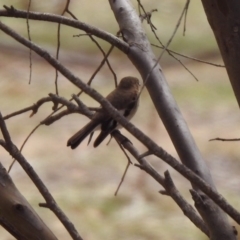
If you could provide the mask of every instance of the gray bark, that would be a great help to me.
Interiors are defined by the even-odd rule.
[[[198,149],[185,121],[182,116],[180,111],[172,95],[165,78],[162,70],[159,64],[153,69],[156,63],[156,58],[153,53],[149,42],[143,29],[139,18],[128,0],[109,0],[111,7],[118,22],[119,26],[124,38],[129,44],[131,47],[128,57],[132,62],[140,73],[144,82],[147,78],[146,87],[151,97],[156,109],[166,128],[179,156],[182,162],[207,182],[212,188],[216,189],[209,170]],[[229,223],[225,213],[214,203],[208,199],[208,204],[205,209],[201,208],[199,212],[209,229],[210,235],[210,239],[224,239],[237,239]],[[210,224],[217,221],[217,224]],[[193,183],[192,186],[197,190]],[[200,205],[196,205],[197,209]]]

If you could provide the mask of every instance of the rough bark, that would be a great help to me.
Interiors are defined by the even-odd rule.
[[[228,75],[233,89],[239,106],[240,106],[240,68],[239,66],[240,52],[240,2],[237,0],[202,0],[203,5],[210,25],[212,29],[219,47],[223,60],[225,64]]]
[[[44,223],[33,209],[31,206],[18,190],[7,173],[0,162],[0,194],[1,192],[0,201],[0,224],[17,239],[32,240],[46,239],[47,240],[55,240],[57,239],[48,227]]]

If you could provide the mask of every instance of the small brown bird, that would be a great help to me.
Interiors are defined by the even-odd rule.
[[[123,116],[130,120],[136,112],[138,105],[138,100],[139,88],[140,84],[138,79],[134,77],[129,76],[123,78],[120,82],[116,89],[111,92],[106,98]],[[104,109],[102,109],[95,113],[93,117],[88,124],[87,124],[75,134],[68,140],[67,145],[74,149],[90,134],[99,129],[102,130],[94,142],[94,147],[97,147],[114,129],[119,128],[117,121],[112,118]]]

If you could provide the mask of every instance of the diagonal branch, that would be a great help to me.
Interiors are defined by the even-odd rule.
[[[216,188],[208,168],[202,157],[176,102],[172,95],[164,75],[160,66],[157,62],[158,60],[152,51],[151,46],[143,29],[139,18],[131,4],[130,0],[108,0],[124,38],[132,48],[128,55],[129,58],[138,70],[144,80],[148,79],[146,86],[161,120],[162,120],[180,158],[183,163],[203,179],[214,189]],[[211,208],[206,207],[205,211],[209,213],[211,210],[211,220],[220,219],[218,231],[222,233],[222,239],[234,239],[236,238],[229,223],[226,214],[216,205],[212,201]],[[218,235],[215,229],[210,229],[209,226],[210,236]],[[199,185],[192,181],[191,182],[193,188],[199,191]],[[160,151],[157,155],[154,151],[154,154],[160,157]],[[201,215],[204,220],[206,214]],[[209,221],[205,221],[206,225]]]
[[[6,10],[0,10],[0,16],[9,17],[21,18],[26,19],[28,16],[28,19],[59,23],[78,29],[79,29],[91,34],[104,40],[115,46],[125,53],[128,53],[129,49],[129,48],[128,44],[112,34],[90,25],[77,20],[66,17],[48,13],[42,13],[27,11],[18,10],[12,7],[10,8],[6,6],[4,6]]]
[[[46,187],[32,167],[13,143],[10,136],[4,121],[0,112],[0,127],[5,141],[4,143],[0,141],[0,143],[9,153],[13,158],[17,160],[22,167],[33,182],[46,201],[48,208],[50,208],[55,214],[65,227],[71,236],[74,240],[82,240],[82,239],[72,223],[70,221],[66,215],[64,213],[58,206],[56,202]]]
[[[162,177],[149,163],[149,162],[140,155],[138,151],[134,146],[133,144],[128,141],[126,141],[125,137],[118,131],[114,131],[113,133],[113,137],[126,149],[130,152],[139,163],[138,167],[143,170],[147,173],[153,178],[161,185],[165,188],[167,195],[169,195],[176,203],[181,209],[186,216],[202,231],[207,235],[209,235],[208,229],[207,229],[205,224],[201,218],[196,214],[196,212],[192,206],[184,199],[176,188],[172,180],[168,171],[165,174],[165,178]]]
[[[162,148],[155,143],[152,139],[145,135],[142,131],[137,128],[130,122],[125,119],[103,96],[86,84],[72,73],[58,61],[51,56],[50,54],[39,47],[35,44],[31,43],[26,39],[19,35],[11,29],[4,24],[0,22],[0,29],[9,35],[22,44],[31,49],[46,60],[49,64],[58,69],[61,74],[67,78],[70,82],[78,87],[102,105],[105,110],[117,121],[142,143],[156,156],[160,158],[165,162],[171,166],[180,173],[187,179],[192,183],[198,187],[212,199],[225,211],[237,222],[240,224],[240,213],[234,208],[220,195],[213,188],[187,167],[179,163],[174,157],[169,154]]]
[[[33,240],[42,239],[53,240],[57,240],[56,236],[50,230],[44,223],[21,193],[19,191],[13,182],[6,170],[0,162],[0,191],[1,195],[0,200],[0,225],[3,227],[17,239],[26,240]],[[0,145],[6,146],[6,143],[2,140],[0,140]]]

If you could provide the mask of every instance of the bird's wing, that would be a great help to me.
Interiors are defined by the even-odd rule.
[[[107,96],[107,98],[116,109],[118,109],[121,114],[128,119],[131,119],[137,110],[138,102],[137,96],[135,97],[129,96],[125,96],[125,98],[116,98],[116,93],[113,93],[114,95],[113,99],[112,97],[112,93],[111,94]],[[96,147],[101,144],[101,143],[112,131],[118,127],[118,124],[116,120],[115,120],[106,113],[105,118],[102,122],[101,127],[101,131],[100,133],[94,142],[94,147]]]
[[[101,128],[101,132],[100,133],[94,142],[94,145],[92,146],[96,147],[99,146],[104,139],[117,127],[117,121],[110,117],[106,119],[102,122]]]
[[[90,133],[94,131],[97,126],[98,126],[100,122],[96,119],[92,119],[91,121],[82,128],[69,139],[67,143],[67,146],[69,146],[73,149],[75,149]]]

